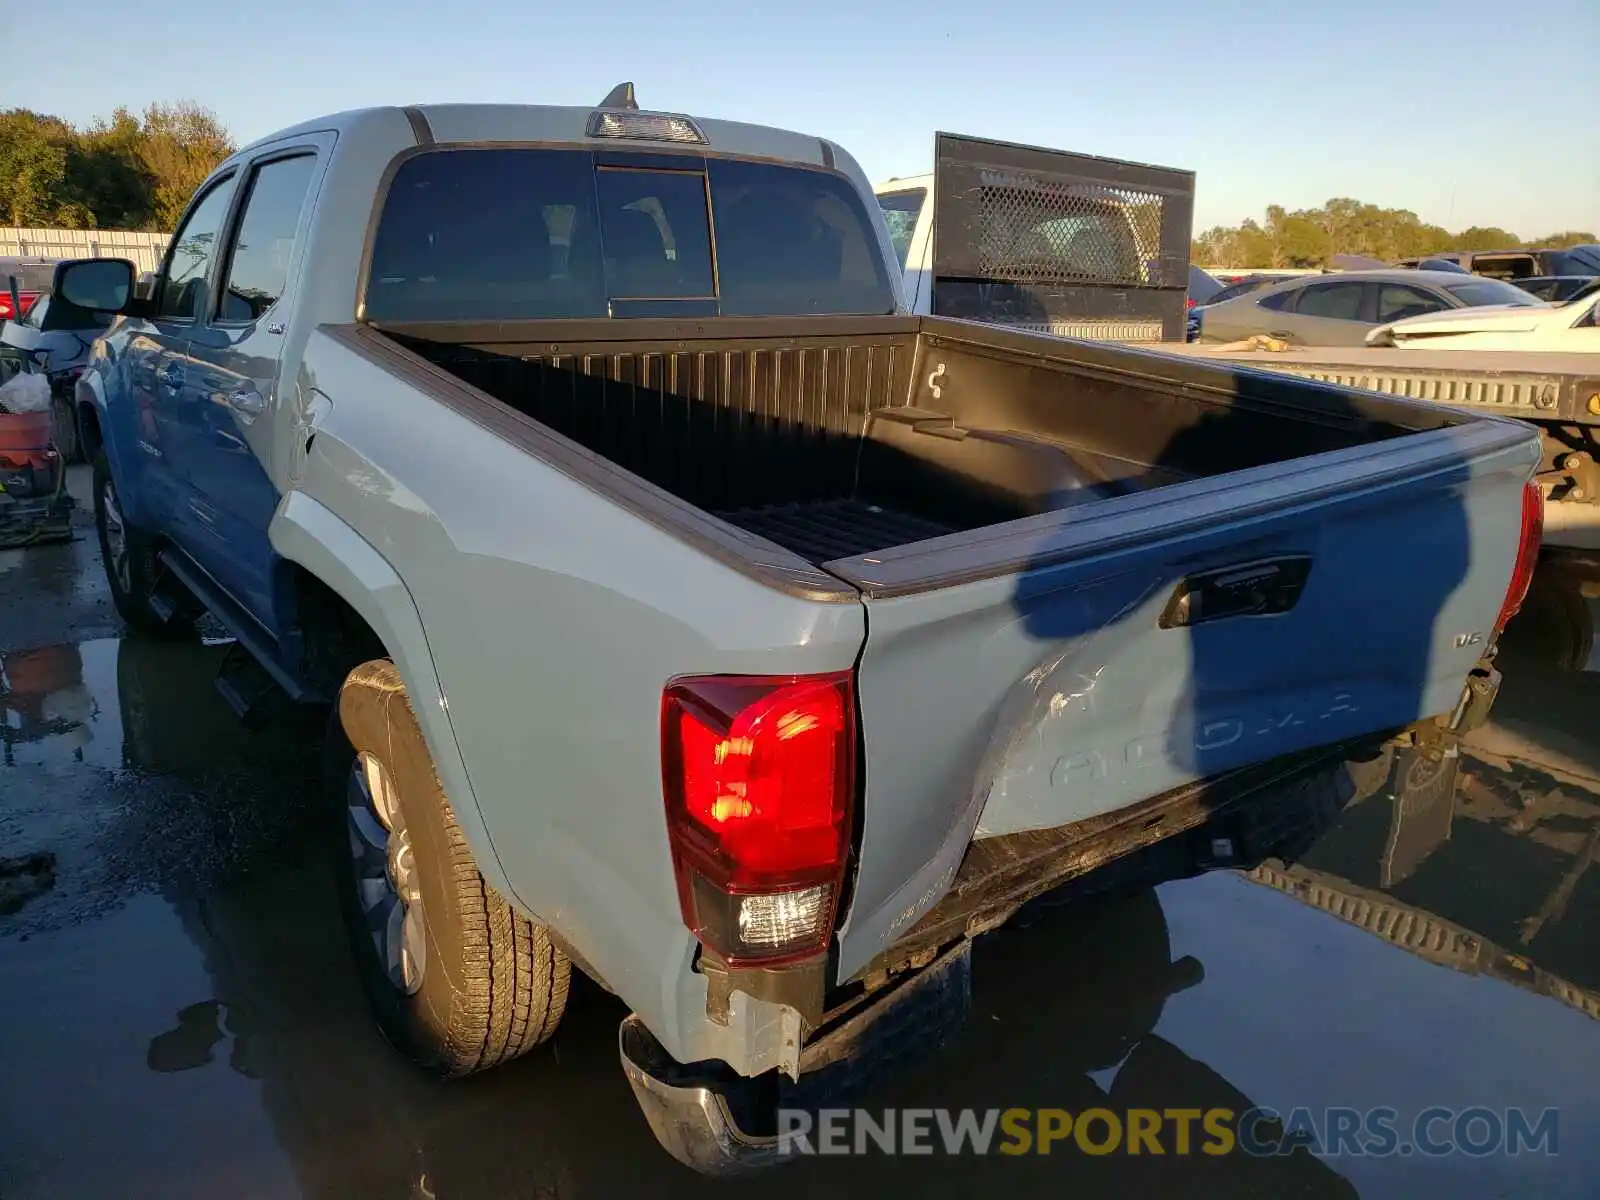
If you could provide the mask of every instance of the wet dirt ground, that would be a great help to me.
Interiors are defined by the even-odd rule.
[[[519,1063],[470,1081],[435,1083],[404,1065],[374,1031],[346,960],[321,835],[317,718],[290,710],[256,732],[238,724],[211,688],[224,645],[126,639],[107,596],[88,529],[72,545],[0,553],[0,1108],[0,1197],[412,1197],[699,1196],[727,1190],[684,1171],[655,1147],[616,1062],[619,1001],[583,983],[555,1040]],[[1392,786],[1357,805],[1296,865],[1201,877],[1064,909],[978,944],[971,1021],[959,1044],[899,1077],[871,1107],[1250,1108],[1396,1108],[1402,1130],[1426,1107],[1559,1110],[1555,1154],[1091,1156],[1059,1147],[1051,1156],[807,1160],[759,1179],[765,1196],[973,1195],[989,1188],[1013,1196],[1596,1196],[1600,1170],[1600,673],[1562,674],[1511,670],[1492,726],[1475,735],[1452,786]]]

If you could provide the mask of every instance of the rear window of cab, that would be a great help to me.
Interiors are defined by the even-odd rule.
[[[831,171],[761,162],[665,154],[609,155],[587,150],[476,148],[427,151],[402,161],[386,194],[373,245],[363,308],[365,320],[493,320],[670,315],[872,315],[894,311],[894,293],[885,271],[876,230],[851,182]]]

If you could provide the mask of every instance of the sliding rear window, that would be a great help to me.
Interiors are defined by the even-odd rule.
[[[885,274],[873,225],[849,181],[831,172],[762,163],[653,155],[634,166],[580,150],[486,148],[427,152],[407,159],[395,173],[376,231],[363,311],[368,320],[487,320],[693,314],[754,315],[880,314],[894,311],[893,292]]]

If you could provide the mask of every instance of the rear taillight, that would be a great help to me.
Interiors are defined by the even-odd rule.
[[[1507,593],[1495,627],[1497,634],[1515,616],[1525,600],[1533,578],[1541,545],[1543,525],[1543,496],[1537,485],[1529,481],[1523,489],[1519,547]]]
[[[1186,309],[1191,310],[1196,307],[1196,303],[1192,296],[1186,296]]]
[[[662,765],[669,835],[683,920],[697,938],[731,964],[785,962],[826,950],[849,852],[855,789],[856,715],[851,672],[811,676],[714,676],[677,679],[663,692]]]

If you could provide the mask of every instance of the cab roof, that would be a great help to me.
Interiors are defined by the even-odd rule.
[[[578,145],[647,148],[658,145],[686,148],[682,143],[655,142],[639,139],[615,140],[589,136],[589,119],[598,111],[652,112],[648,110],[601,109],[596,107],[490,104],[432,104],[350,110],[309,120],[254,141],[238,153],[245,154],[280,140],[311,133],[333,132],[342,139],[389,135],[398,117],[410,122],[420,144],[430,140],[440,144],[485,143],[566,142]],[[819,137],[760,125],[689,116],[706,138],[702,151],[829,166],[849,157],[836,145]],[[687,114],[659,113],[663,116],[682,116]]]

